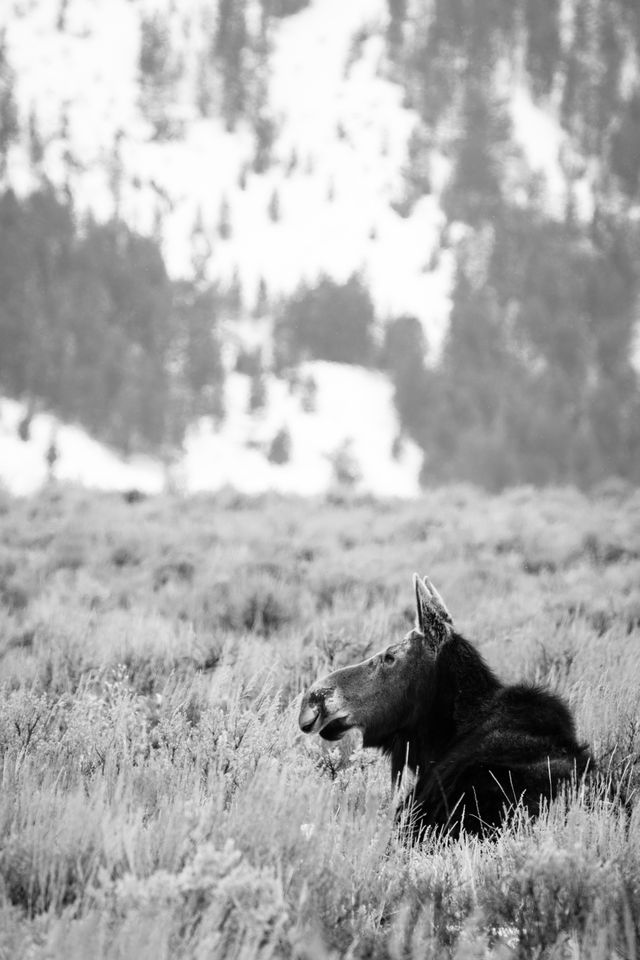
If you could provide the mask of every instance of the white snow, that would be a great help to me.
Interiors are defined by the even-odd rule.
[[[391,460],[391,448],[400,428],[392,404],[392,386],[381,373],[347,365],[316,361],[301,366],[302,379],[311,375],[319,388],[314,412],[303,411],[299,390],[292,394],[284,381],[271,377],[267,381],[268,405],[261,416],[248,414],[249,377],[234,373],[228,378],[226,396],[228,416],[218,432],[206,420],[197,425],[187,438],[185,459],[179,467],[182,485],[190,491],[215,488],[228,484],[247,492],[275,489],[309,495],[324,491],[334,482],[330,457],[346,442],[363,476],[360,488],[380,495],[415,496],[419,493],[418,476],[422,457],[419,449],[411,441],[405,440],[399,461]],[[291,462],[280,465],[270,463],[265,455],[276,433],[285,426],[291,435]]]
[[[168,470],[157,460],[141,457],[126,459],[89,437],[81,428],[64,424],[47,413],[33,416],[29,441],[19,439],[17,428],[25,413],[24,405],[10,400],[0,400],[0,482],[16,495],[30,494],[47,481],[46,453],[53,437],[58,453],[54,478],[100,489],[126,490],[134,488],[151,494],[161,491],[167,483],[185,493],[216,489],[228,485],[249,494],[274,489],[308,495],[324,492],[335,482],[330,459],[345,441],[363,478],[356,489],[382,495],[409,497],[417,496],[421,453],[412,441],[404,440],[399,460],[392,460],[391,448],[400,428],[392,405],[391,384],[381,373],[347,365],[316,362],[301,367],[302,378],[313,376],[318,388],[314,412],[303,411],[300,389],[292,394],[283,380],[267,376],[268,407],[258,414],[249,415],[249,377],[232,373],[227,380],[225,394],[227,416],[218,430],[207,420],[200,421],[188,432],[183,456],[176,459]],[[285,426],[291,435],[291,461],[278,466],[266,457],[275,434]]]
[[[594,206],[594,201],[592,184],[595,178],[594,164],[579,156],[572,146],[570,138],[550,108],[544,109],[535,103],[528,88],[520,83],[511,92],[510,108],[514,139],[521,148],[529,169],[540,176],[544,187],[546,208],[552,216],[563,219],[567,207],[568,191],[572,189],[576,215],[585,222],[592,218]],[[567,168],[574,168],[569,178]]]
[[[160,464],[147,458],[137,457],[127,461],[93,439],[81,428],[65,424],[49,414],[41,413],[33,417],[29,440],[23,442],[18,435],[18,426],[25,414],[24,404],[0,398],[0,483],[14,494],[23,495],[32,493],[47,481],[48,473],[46,454],[53,438],[58,452],[58,459],[55,466],[55,479],[98,489],[124,490],[134,488],[150,493],[162,491],[164,482]]]
[[[566,180],[560,165],[562,147],[566,142],[566,135],[550,114],[540,108],[534,103],[529,91],[524,87],[520,86],[512,91],[511,106],[511,114],[514,138],[519,143],[532,170],[544,176],[549,201],[555,209],[563,202],[566,194]]]

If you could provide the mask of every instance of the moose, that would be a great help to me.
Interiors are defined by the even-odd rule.
[[[593,764],[587,746],[578,742],[571,713],[561,698],[534,685],[503,685],[472,643],[456,631],[445,603],[429,578],[415,575],[416,625],[404,638],[362,662],[338,670],[315,682],[303,697],[298,723],[305,734],[318,733],[327,741],[339,741],[352,727],[361,730],[364,747],[378,747],[390,758],[392,781],[396,786],[405,766],[415,775],[415,785],[397,812],[413,840],[421,840],[430,829],[455,838],[463,831],[480,836],[495,836],[497,828],[509,821],[520,804],[533,816],[539,815],[542,805],[557,795],[563,783],[582,777]]]

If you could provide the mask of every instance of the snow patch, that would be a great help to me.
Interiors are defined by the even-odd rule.
[[[16,495],[31,494],[45,483],[48,477],[46,454],[53,438],[59,455],[53,471],[56,479],[103,490],[137,489],[150,494],[161,492],[167,483],[187,493],[230,486],[250,494],[272,489],[304,495],[323,493],[334,483],[331,457],[346,442],[363,478],[356,489],[384,496],[415,497],[419,492],[418,476],[423,455],[412,441],[403,439],[397,460],[390,454],[400,429],[393,405],[391,384],[381,373],[347,365],[315,362],[302,365],[301,378],[313,377],[317,387],[313,412],[304,412],[300,390],[292,392],[286,382],[273,376],[266,376],[268,406],[259,413],[249,414],[250,378],[240,374],[229,374],[225,387],[226,418],[217,430],[209,420],[198,421],[187,434],[183,455],[166,468],[159,460],[143,457],[123,458],[76,426],[66,425],[47,413],[37,413],[32,419],[29,440],[20,440],[17,429],[25,414],[25,405],[8,399],[0,400],[0,482]],[[284,426],[291,438],[291,461],[280,465],[268,461],[268,451],[275,435]]]
[[[207,421],[200,422],[187,436],[185,458],[179,467],[182,485],[190,491],[218,488],[227,484],[251,493],[272,489],[309,495],[325,491],[333,482],[331,456],[346,442],[362,474],[361,489],[380,495],[411,497],[419,494],[418,476],[422,458],[421,452],[412,441],[403,440],[399,460],[392,460],[391,449],[400,429],[393,407],[391,383],[380,373],[346,365],[318,361],[302,365],[301,378],[313,377],[318,387],[314,412],[304,412],[299,391],[291,392],[286,383],[274,377],[267,377],[268,405],[260,415],[248,413],[250,383],[247,376],[232,373],[228,378],[226,391],[227,417],[218,431]],[[291,461],[280,465],[270,463],[266,455],[276,433],[284,426],[291,436]]]
[[[104,490],[125,490],[135,488],[148,493],[159,493],[163,487],[163,472],[158,462],[141,456],[126,461],[104,445],[91,438],[82,428],[62,423],[56,418],[46,413],[36,414],[31,421],[29,440],[23,441],[18,434],[18,427],[25,415],[25,405],[8,399],[0,399],[0,482],[16,495],[27,495],[39,489],[48,480],[47,451],[53,439],[59,455],[54,468],[56,480]]]
[[[511,115],[514,138],[521,148],[528,165],[533,172],[541,176],[545,189],[545,204],[551,216],[561,218],[565,215],[569,191],[571,190],[576,216],[586,222],[593,216],[594,204],[592,185],[595,171],[589,169],[590,165],[576,154],[572,147],[570,138],[553,114],[535,104],[529,90],[521,84],[511,92]],[[568,183],[566,164],[579,168]]]

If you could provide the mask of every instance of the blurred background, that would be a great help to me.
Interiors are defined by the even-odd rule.
[[[640,480],[639,291],[640,251],[640,4],[632,0],[3,0],[0,12],[0,483],[24,494],[52,477],[105,488],[192,491],[231,485],[248,493],[271,488],[308,494],[336,485],[383,494],[414,497],[421,487],[466,480],[493,490],[516,484],[636,483]]]

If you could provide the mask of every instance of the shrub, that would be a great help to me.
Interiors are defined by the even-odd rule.
[[[352,448],[352,441],[348,439],[336,448],[336,450],[328,456],[332,467],[333,478],[336,484],[340,487],[354,488],[362,479],[362,472],[359,465]]]
[[[616,867],[610,864],[593,864],[579,847],[572,849],[559,849],[555,843],[548,842],[538,849],[524,844],[514,847],[513,858],[502,864],[498,862],[479,888],[480,900],[496,929],[507,926],[517,931],[518,941],[528,956],[554,946],[564,933],[571,930],[581,933],[596,909],[602,910],[607,897],[614,895],[619,882]]]
[[[267,573],[245,571],[242,577],[238,576],[230,581],[221,581],[207,589],[200,602],[202,612],[194,611],[196,619],[203,618],[206,625],[240,632],[249,631],[265,636],[269,636],[297,618],[299,605],[299,598],[292,586]]]
[[[231,956],[240,944],[261,944],[268,938],[272,946],[289,918],[280,880],[272,869],[252,867],[229,840],[221,851],[208,843],[199,848],[192,859],[176,874],[161,870],[144,879],[128,874],[114,884],[114,906],[116,915],[153,915],[170,913],[175,931],[196,939],[200,948],[198,955],[204,951],[220,956]]]

